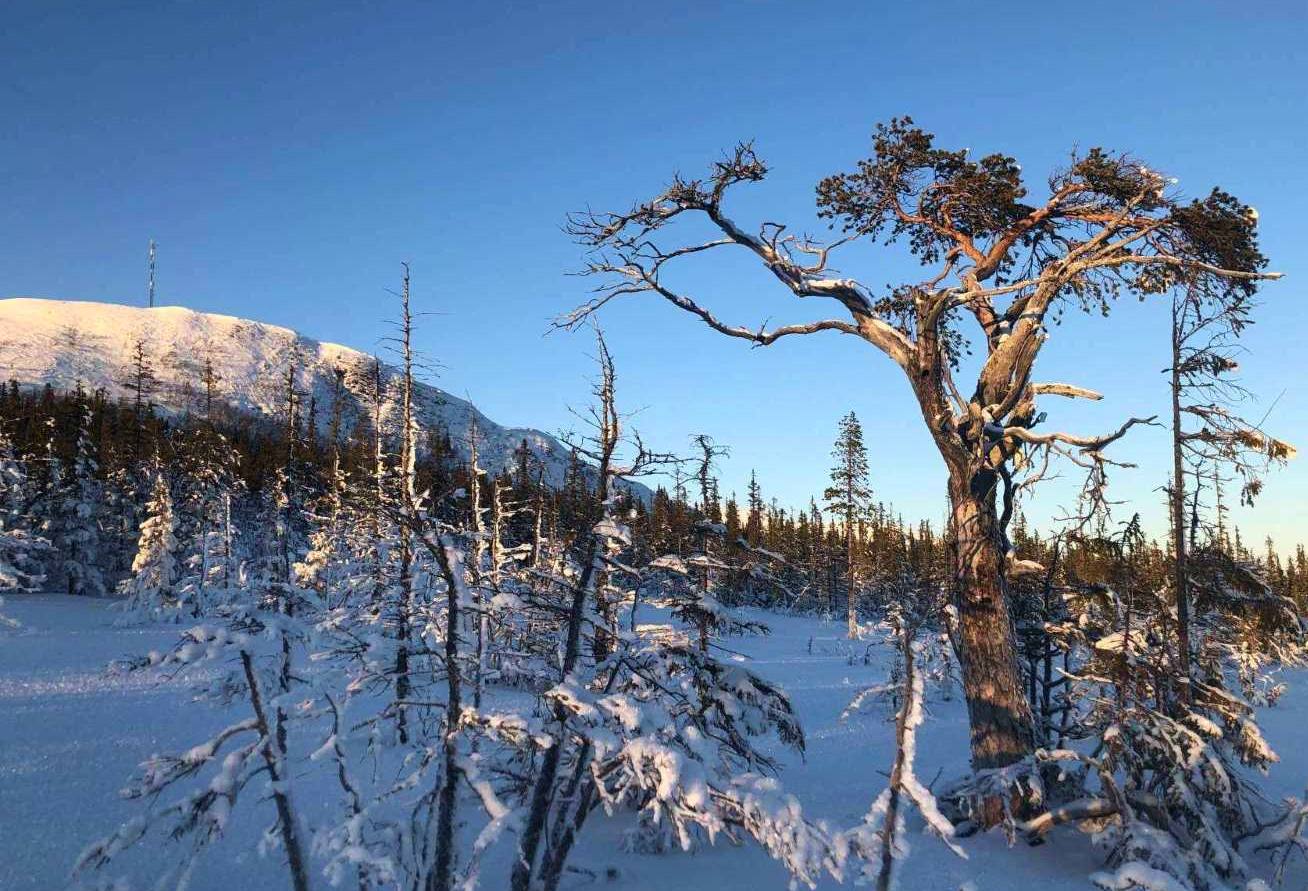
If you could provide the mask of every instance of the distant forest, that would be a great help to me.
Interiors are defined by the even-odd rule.
[[[47,587],[72,593],[111,593],[129,575],[147,505],[152,467],[164,467],[179,505],[197,500],[188,470],[213,464],[215,442],[224,449],[221,484],[229,490],[238,531],[233,553],[251,555],[264,535],[271,487],[292,440],[310,505],[328,493],[333,471],[355,480],[375,474],[376,434],[366,416],[343,429],[333,406],[304,405],[292,394],[284,421],[238,411],[212,396],[201,414],[160,413],[152,403],[110,399],[102,392],[25,387],[12,380],[0,392],[0,459],[26,482],[7,496],[32,529],[44,529],[54,542],[69,540],[70,532],[58,530],[58,516],[70,516],[100,543],[76,556],[88,566],[72,572],[57,544],[43,559]],[[693,443],[700,455],[670,468],[650,498],[626,498],[634,549],[645,553],[690,555],[702,549],[706,527],[727,560],[720,583],[732,603],[844,614],[849,606],[849,578],[855,578],[855,609],[871,614],[908,589],[945,585],[951,563],[950,540],[929,518],[909,519],[875,496],[875,470],[864,469],[867,494],[850,508],[831,490],[815,493],[804,507],[786,506],[766,497],[765,483],[752,474],[741,497],[724,491],[713,462],[724,449],[701,435]],[[498,486],[506,501],[523,506],[506,527],[510,544],[531,544],[533,536],[572,542],[595,521],[594,478],[575,449],[562,486],[545,485],[535,457],[524,442],[515,454],[515,469],[495,476],[480,474],[483,487]],[[1094,524],[1073,534],[1052,535],[1032,527],[1019,510],[1012,521],[1012,546],[1019,558],[1055,568],[1052,574],[1014,578],[1016,593],[1049,585],[1087,588],[1112,583],[1103,555],[1120,529],[1100,513]],[[1289,553],[1278,552],[1272,539],[1248,543],[1219,507],[1215,520],[1194,527],[1198,565],[1215,560],[1276,596],[1290,599],[1301,613],[1308,610],[1308,556],[1302,543]],[[426,430],[414,463],[421,491],[447,493],[470,487],[471,470],[444,429]],[[1164,587],[1171,570],[1169,541],[1148,540],[1138,554],[1142,583]],[[861,427],[852,412],[843,422],[835,447],[833,478],[840,477],[848,450],[863,451]],[[438,501],[451,522],[467,522],[468,501],[448,498]],[[96,493],[82,515],[66,503]],[[78,581],[93,571],[103,580],[97,586]]]

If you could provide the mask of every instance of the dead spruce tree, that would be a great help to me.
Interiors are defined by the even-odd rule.
[[[628,808],[638,812],[643,826],[661,827],[670,840],[686,849],[700,839],[751,837],[789,870],[796,881],[812,885],[823,872],[841,875],[841,851],[825,828],[804,819],[798,802],[768,776],[778,765],[753,742],[766,736],[802,752],[805,738],[785,694],[735,662],[721,661],[681,635],[643,628],[624,634],[618,617],[599,608],[602,603],[627,603],[615,580],[638,581],[649,567],[635,565],[629,499],[622,481],[667,465],[673,460],[648,451],[638,437],[624,438],[614,395],[614,371],[602,338],[598,343],[601,371],[589,438],[575,446],[597,468],[597,488],[586,514],[589,526],[573,548],[573,566],[542,584],[530,596],[564,603],[562,662],[557,683],[540,694],[544,728],[531,736],[540,752],[530,791],[524,794],[519,843],[509,882],[514,891],[557,891],[564,876],[575,844],[594,810]],[[587,638],[608,640],[608,648],[584,647]]]
[[[400,438],[399,508],[398,581],[394,597],[392,617],[394,634],[397,642],[394,667],[396,700],[401,703],[407,699],[412,685],[410,674],[410,640],[414,599],[414,549],[411,530],[413,518],[417,512],[416,467],[418,431],[415,402],[414,354],[412,345],[413,319],[410,303],[410,273],[408,263],[403,263],[401,307],[397,345],[402,360]],[[407,709],[402,707],[397,710],[398,730],[401,743],[408,741]]]
[[[722,520],[714,466],[716,459],[729,455],[729,447],[715,443],[708,434],[695,434],[690,440],[699,454],[691,460],[700,491],[699,516],[689,527],[698,548],[684,558],[679,552],[660,555],[644,566],[641,575],[642,586],[649,589],[651,604],[663,608],[694,632],[698,650],[707,655],[715,637],[737,634],[765,634],[770,631],[765,624],[744,619],[731,604],[738,594],[736,580],[752,583],[755,576],[767,578],[760,565],[763,561],[750,559],[757,553],[769,553],[750,545],[747,531],[740,530],[738,540],[731,541],[727,526]],[[751,481],[751,498],[759,504],[756,481]],[[681,473],[681,462],[675,462],[674,472]],[[761,529],[761,515],[756,521]]]
[[[210,845],[223,835],[238,804],[265,796],[272,799],[276,817],[264,834],[264,844],[285,853],[287,878],[293,891],[309,891],[311,880],[304,822],[293,797],[294,779],[286,728],[300,717],[280,705],[302,688],[300,680],[286,670],[291,652],[303,650],[308,628],[285,608],[286,598],[251,598],[219,607],[216,623],[189,627],[170,651],[117,662],[119,671],[149,671],[164,678],[189,677],[195,681],[195,700],[210,702],[225,710],[241,702],[249,713],[184,752],[152,755],[120,794],[127,799],[149,802],[151,806],[84,850],[74,867],[74,879],[85,882],[152,835],[177,843],[166,851],[151,851],[148,867],[157,877],[152,887],[186,888]],[[122,887],[120,883],[103,882],[96,887]],[[255,792],[241,796],[253,781]],[[194,668],[209,670],[189,675]],[[172,801],[158,800],[172,794]]]
[[[1170,192],[1170,180],[1129,156],[1092,148],[1052,174],[1042,197],[1031,201],[1016,160],[998,153],[973,160],[967,151],[937,148],[932,137],[905,118],[877,126],[872,154],[852,172],[829,176],[817,186],[818,214],[840,228],[841,236],[827,243],[788,233],[786,225],[767,221],[752,231],[729,217],[724,203],[733,186],[764,180],[768,169],[747,143],[715,164],[705,179],[675,178],[663,192],[620,213],[587,212],[570,218],[569,230],[592,254],[586,271],[603,279],[592,299],[557,320],[560,326],[576,326],[615,298],[633,294],[655,294],[726,336],[764,347],[787,337],[832,332],[863,339],[902,370],[946,469],[955,552],[954,569],[959,611],[958,647],[970,720],[972,765],[977,770],[1007,766],[1030,756],[1036,744],[1032,715],[1023,690],[1006,598],[1009,555],[1005,527],[1011,512],[1014,468],[1037,465],[1031,452],[1066,455],[1101,477],[1107,460],[1102,451],[1144,420],[1133,417],[1112,433],[1088,436],[1040,428],[1046,416],[1036,408],[1041,395],[1097,399],[1099,395],[1076,385],[1038,381],[1034,365],[1049,335],[1047,321],[1068,306],[1106,311],[1121,291],[1144,295],[1165,292],[1180,282],[1200,282],[1219,295],[1251,294],[1266,274],[1251,210],[1221,189],[1189,203]],[[751,253],[794,297],[834,303],[838,316],[770,328],[733,324],[719,319],[706,302],[673,283],[669,271],[685,259],[734,248]],[[927,270],[923,278],[880,292],[831,268],[837,249],[876,239],[903,245]],[[970,392],[953,379],[961,353],[979,346],[980,368]],[[681,221],[711,226],[716,236],[706,240],[665,240]]]
[[[1239,336],[1251,322],[1252,291],[1215,288],[1208,278],[1189,278],[1172,290],[1169,382],[1171,399],[1172,469],[1169,503],[1174,557],[1173,580],[1177,612],[1180,669],[1183,676],[1190,677],[1193,652],[1191,636],[1192,600],[1190,563],[1200,522],[1200,491],[1209,478],[1217,489],[1224,471],[1233,471],[1241,481],[1240,502],[1250,505],[1262,488],[1261,473],[1272,462],[1283,462],[1295,456],[1295,448],[1266,434],[1258,424],[1238,416],[1236,406],[1251,396],[1235,378],[1238,368]],[[1248,220],[1256,220],[1256,213],[1249,207]],[[1221,504],[1215,505],[1220,526]]]
[[[569,712],[564,697],[553,697],[552,743],[545,751],[534,779],[511,878],[513,891],[527,891],[544,881],[546,875],[558,876],[567,857],[541,857],[542,842],[552,835],[556,827],[567,828],[573,803],[555,801],[568,731]],[[582,655],[582,640],[586,615],[593,607],[598,576],[602,573],[607,541],[607,526],[597,522],[584,542],[579,562],[580,571],[572,585],[564,629],[559,678],[565,683],[574,682],[572,676]],[[614,466],[620,435],[620,422],[614,396],[614,374],[612,362],[602,337],[597,337],[602,375],[595,389],[599,407],[593,411],[596,433],[593,453],[589,455],[597,464],[597,502],[608,507],[615,477]],[[555,812],[561,804],[564,814]]]

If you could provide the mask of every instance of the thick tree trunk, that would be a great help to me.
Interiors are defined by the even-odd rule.
[[[954,542],[953,573],[958,620],[954,644],[959,660],[969,716],[971,763],[974,771],[1006,767],[1034,753],[1036,736],[1032,710],[1025,695],[1007,596],[1005,537],[996,508],[996,494],[1001,482],[997,471],[983,464],[977,453],[988,454],[977,440],[985,437],[975,400],[970,407],[975,414],[960,425],[950,421],[951,399],[946,395],[944,355],[932,337],[923,337],[909,377],[920,409],[948,472],[948,493]],[[989,822],[997,810],[987,803],[982,818]],[[981,394],[981,405],[992,401]]]
[[[995,505],[994,482],[985,471],[969,476],[953,471],[948,485],[956,546],[955,567],[956,594],[959,613],[957,645],[971,732],[971,757],[973,770],[1006,767],[1030,755],[1036,747],[1032,711],[1023,692],[1012,625],[1007,601],[1002,536]]]

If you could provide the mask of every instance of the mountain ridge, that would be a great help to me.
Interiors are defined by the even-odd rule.
[[[199,312],[182,306],[136,307],[114,303],[27,297],[0,298],[0,375],[23,384],[73,389],[79,382],[88,389],[104,389],[110,397],[127,397],[132,348],[142,337],[160,386],[151,399],[162,412],[183,413],[195,410],[202,389],[198,383],[206,355],[217,373],[223,402],[237,410],[274,418],[281,410],[283,376],[292,357],[297,358],[297,389],[316,401],[320,426],[325,423],[337,368],[345,372],[348,414],[363,412],[362,374],[375,357],[353,347],[312,339],[290,328],[224,314]],[[562,484],[571,450],[557,438],[536,428],[503,426],[491,420],[471,403],[422,380],[418,384],[418,422],[426,429],[445,428],[461,460],[469,458],[469,428],[477,424],[480,465],[489,472],[507,471],[515,465],[515,453],[524,439],[539,463],[545,482],[555,486]],[[391,381],[399,371],[383,360],[382,365]],[[388,412],[397,411],[397,400],[388,399]]]

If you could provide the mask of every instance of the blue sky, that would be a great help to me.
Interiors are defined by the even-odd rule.
[[[1308,102],[1308,9],[1301,3],[1157,3],[1122,6],[1050,3],[698,3],[380,4],[263,3],[73,4],[8,2],[0,45],[0,163],[7,183],[0,211],[0,294],[141,302],[147,239],[158,239],[160,301],[255,318],[368,350],[385,334],[401,260],[410,260],[424,321],[420,343],[442,366],[438,384],[473,399],[496,421],[558,430],[572,423],[566,405],[585,401],[591,350],[585,334],[544,336],[549,318],[582,300],[588,283],[570,275],[582,258],[561,228],[568,210],[619,208],[657,191],[675,169],[694,175],[738,140],[751,138],[774,172],[730,206],[743,223],[782,218],[798,230],[823,231],[813,212],[814,183],[864,157],[875,122],[907,113],[949,145],[1014,154],[1036,184],[1075,147],[1128,148],[1199,195],[1218,183],[1259,208],[1265,250],[1287,279],[1266,289],[1258,323],[1247,336],[1246,383],[1274,406],[1268,428],[1308,446],[1308,395],[1304,375]],[[619,364],[621,398],[654,444],[680,450],[690,433],[709,432],[734,450],[722,468],[725,488],[740,490],[754,467],[768,495],[793,504],[822,488],[837,418],[852,408],[868,427],[875,489],[908,516],[941,516],[944,477],[898,371],[863,343],[831,334],[755,349],[718,337],[667,305],[641,300],[612,308],[602,319]],[[1127,301],[1113,319],[1069,317],[1045,349],[1040,373],[1102,390],[1101,405],[1049,405],[1052,424],[1092,432],[1165,407],[1162,307]],[[697,267],[683,283],[728,320],[745,324],[813,317],[748,262]],[[1259,511],[1238,517],[1250,538],[1302,539],[1308,476],[1303,463],[1273,475]],[[1141,466],[1114,481],[1157,530],[1166,464],[1163,432],[1140,431],[1116,455]],[[876,287],[917,274],[899,255],[868,248],[852,253],[841,269]],[[1029,511],[1037,519],[1057,514],[1073,485],[1055,482]]]

